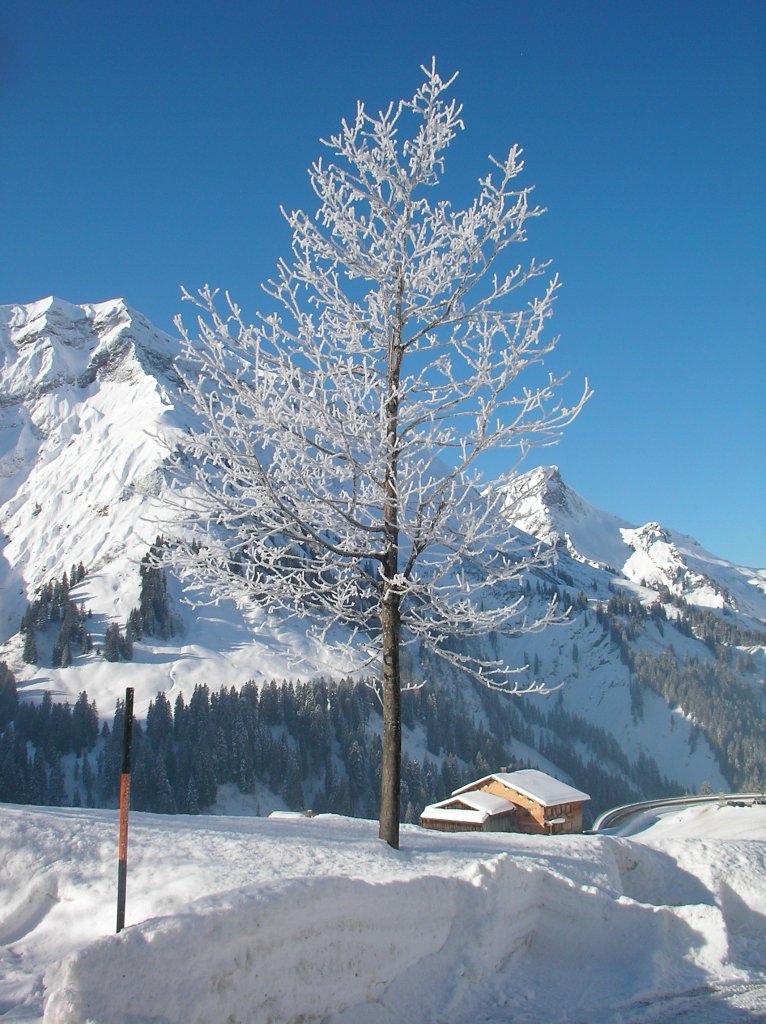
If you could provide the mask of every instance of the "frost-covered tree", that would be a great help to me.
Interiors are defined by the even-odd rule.
[[[275,277],[265,287],[269,307],[250,325],[227,294],[224,308],[209,287],[188,298],[199,308],[194,332],[176,322],[186,344],[180,369],[199,428],[185,440],[176,463],[184,486],[194,483],[190,541],[175,552],[177,565],[216,596],[259,601],[268,608],[311,618],[318,639],[379,664],[384,723],[380,834],[391,846],[399,846],[402,651],[409,646],[413,660],[427,650],[468,677],[515,694],[543,688],[538,682],[525,687],[503,661],[481,654],[479,638],[541,629],[559,616],[554,606],[533,621],[526,620],[521,576],[551,553],[526,547],[509,522],[506,487],[529,448],[551,444],[582,408],[588,389],[568,408],[559,396],[563,378],[541,373],[540,365],[556,344],[545,333],[559,285],[555,275],[538,290],[526,286],[547,274],[547,263],[517,264],[510,252],[526,240],[526,222],[544,211],[531,204],[531,188],[516,185],[523,165],[517,145],[479,183],[478,196],[461,211],[439,195],[445,152],[463,126],[460,106],[445,95],[453,82],[441,79],[433,63],[413,97],[372,116],[360,102],[355,117],[324,143],[332,157],[315,162],[308,172],[319,203],[316,213],[284,212],[292,234],[292,261],[279,261]],[[483,480],[486,453],[508,450],[505,472]]]

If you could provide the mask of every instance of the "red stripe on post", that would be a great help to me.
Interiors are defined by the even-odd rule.
[[[129,773],[121,774],[120,783],[120,804],[119,827],[118,859],[127,861],[128,837],[128,820],[130,796],[130,786],[131,778]]]
[[[130,786],[131,752],[134,688],[127,688],[126,693],[124,713],[123,756],[120,786],[118,860],[117,924],[116,928],[117,934],[124,928],[126,897],[128,829]]]

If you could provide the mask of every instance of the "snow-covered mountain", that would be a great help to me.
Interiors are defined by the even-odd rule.
[[[694,606],[729,613],[739,620],[761,626],[766,622],[766,571],[737,566],[708,552],[694,539],[653,522],[638,526],[595,508],[567,486],[556,466],[537,468],[520,477],[509,491],[509,512],[520,528],[564,552],[572,559],[656,592],[663,588]]]
[[[179,343],[120,300],[80,306],[49,297],[34,304],[0,308],[0,643],[5,642],[0,654],[35,693],[48,688],[55,694],[73,695],[85,688],[107,709],[128,685],[135,684],[139,714],[158,690],[190,692],[199,681],[241,682],[251,675],[284,676],[296,665],[304,674],[328,668],[317,651],[305,665],[300,657],[307,641],[299,635],[282,644],[280,623],[269,623],[257,608],[247,621],[234,607],[222,606],[212,611],[184,609],[179,584],[169,581],[189,643],[177,643],[171,653],[146,648],[119,673],[98,658],[82,658],[75,673],[42,667],[50,660],[42,655],[40,668],[22,667],[19,629],[22,614],[41,586],[82,563],[88,576],[71,595],[93,615],[89,625],[96,646],[101,643],[109,622],[124,624],[139,595],[139,564],[158,534],[173,535],[176,514],[170,506],[163,468],[175,435],[189,427],[189,418],[178,398],[179,382],[172,367]]]
[[[141,558],[158,527],[151,521],[162,512],[148,495],[161,492],[160,470],[166,453],[165,437],[183,425],[172,419],[176,343],[120,301],[78,307],[51,297],[31,305],[0,308],[0,529],[2,533],[0,640],[17,633],[20,614],[38,587],[81,561],[94,573],[108,566],[111,575],[119,579],[132,559]],[[103,612],[113,614],[118,608],[106,607]]]
[[[32,304],[0,308],[0,656],[15,673],[23,694],[35,695],[45,690],[73,699],[85,689],[106,716],[128,684],[135,687],[139,715],[158,692],[189,695],[197,682],[218,686],[346,670],[309,642],[304,629],[269,617],[258,606],[243,612],[228,604],[207,608],[170,578],[168,586],[180,632],[167,640],[146,637],[135,646],[133,661],[112,664],[98,655],[109,623],[124,624],[139,599],[141,560],[158,534],[173,536],[176,515],[170,502],[163,468],[175,435],[189,427],[173,365],[179,343],[120,300],[79,306],[50,298]],[[544,768],[561,761],[555,744],[568,728],[572,748],[583,760],[596,756],[583,722],[611,736],[632,764],[646,754],[668,778],[685,787],[727,787],[727,767],[705,737],[708,723],[660,684],[648,683],[653,670],[641,661],[670,654],[675,663],[709,663],[722,643],[737,684],[746,686],[763,713],[766,639],[766,571],[738,567],[703,550],[694,540],[654,523],[637,526],[592,507],[568,487],[555,466],[521,475],[508,492],[509,524],[558,549],[558,568],[529,579],[530,601],[546,601],[554,588],[574,607],[570,626],[502,644],[508,663],[564,687],[554,700],[526,702],[527,739],[513,738],[508,753]],[[88,575],[71,590],[73,599],[87,608],[95,650],[77,654],[68,667],[51,666],[51,637],[43,637],[36,665],[24,660],[20,621],[40,587],[82,563]],[[695,609],[714,614],[723,632],[718,640],[708,619],[691,617]],[[577,736],[562,722],[567,714],[580,716]],[[476,715],[487,715],[477,699]]]

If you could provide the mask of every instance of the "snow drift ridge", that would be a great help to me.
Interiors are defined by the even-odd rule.
[[[469,865],[455,877],[428,876],[375,883],[340,877],[305,878],[250,888],[202,901],[180,915],[146,921],[118,936],[101,939],[72,956],[45,978],[50,991],[44,1019],[47,1024],[111,1024],[117,1020],[140,1024],[202,1024],[245,1019],[263,1024],[289,1021],[367,1024],[430,1024],[441,1019],[456,1024],[506,1019],[509,1005],[528,1022],[550,1021],[551,1007],[576,1006],[576,1020],[598,1017],[604,1006],[623,1009],[666,993],[699,989],[707,976],[694,953],[701,951],[709,969],[721,968],[727,955],[725,922],[718,906],[653,907],[576,882],[540,865],[519,864],[506,852]],[[597,965],[599,985],[594,984],[588,965]],[[631,950],[631,970],[625,970],[625,950]]]

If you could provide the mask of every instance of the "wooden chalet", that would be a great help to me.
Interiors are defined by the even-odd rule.
[[[527,769],[519,771],[495,773],[455,790],[449,798],[426,807],[421,816],[422,827],[448,831],[510,831],[531,834],[568,834],[582,832],[582,805],[590,799],[589,795],[566,784],[539,770]]]

